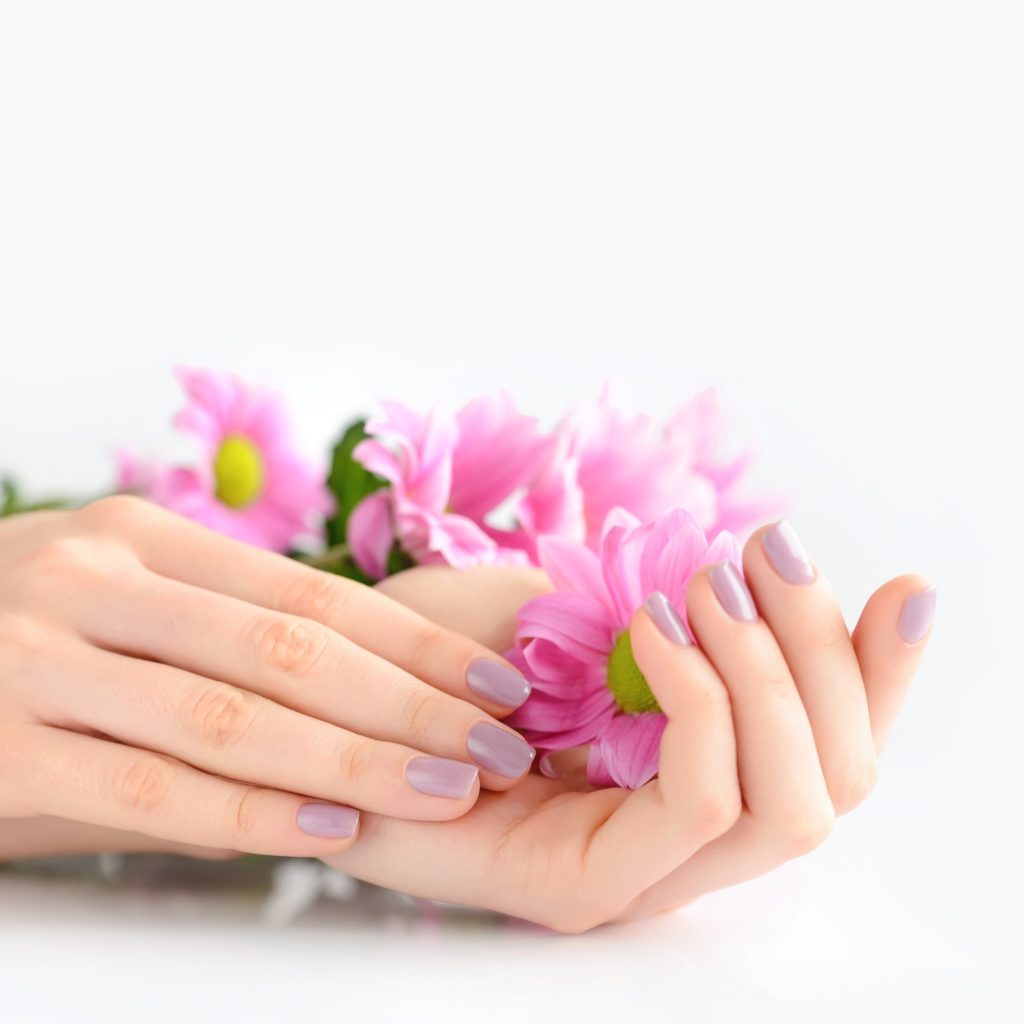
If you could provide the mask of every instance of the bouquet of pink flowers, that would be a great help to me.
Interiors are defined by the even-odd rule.
[[[298,453],[280,397],[228,374],[181,368],[176,373],[188,400],[173,424],[198,439],[202,457],[190,467],[146,462],[122,451],[117,490],[134,492],[225,534],[369,584],[416,565],[445,564],[460,569],[499,564],[540,566],[554,589],[521,608],[514,650],[507,654],[533,687],[530,696],[509,720],[542,754],[589,745],[588,778],[593,785],[638,788],[656,774],[659,742],[666,721],[631,652],[628,627],[633,613],[654,593],[670,603],[685,625],[684,597],[690,577],[705,564],[730,561],[739,569],[740,542],[755,523],[777,509],[777,501],[744,499],[739,493],[750,453],[727,458],[718,452],[722,419],[712,391],[698,394],[660,427],[647,416],[627,414],[604,393],[589,408],[576,411],[546,431],[505,393],[475,398],[456,412],[439,406],[422,413],[396,401],[382,401],[378,415],[350,423],[335,446],[326,473]],[[9,483],[0,514],[23,509]]]

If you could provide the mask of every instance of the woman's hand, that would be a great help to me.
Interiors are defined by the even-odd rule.
[[[441,825],[369,817],[358,844],[328,862],[352,875],[421,896],[487,907],[570,931],[667,910],[706,893],[758,875],[814,848],[828,835],[835,815],[851,810],[867,796],[876,781],[877,756],[899,709],[927,640],[934,589],[916,575],[891,580],[871,597],[851,638],[826,581],[802,555],[785,528],[765,527],[750,538],[743,556],[749,594],[742,584],[701,572],[688,588],[687,614],[699,646],[681,644],[671,619],[660,628],[645,609],[637,613],[630,628],[634,654],[669,721],[662,740],[659,777],[635,792],[590,789],[579,771],[554,780],[533,775],[509,793],[483,795],[470,814]],[[496,568],[463,572],[423,567],[386,581],[383,588],[427,616],[503,651],[509,644],[525,589],[543,590],[537,575]]]
[[[519,674],[483,645],[448,631],[375,591],[220,536],[137,499],[116,496],[71,513],[34,513],[0,522],[0,819],[62,818],[178,844],[279,855],[324,856],[352,844],[361,809],[392,817],[439,821],[458,817],[472,808],[481,788],[510,788],[527,771],[534,753],[519,735],[497,721],[525,699],[529,687]]]

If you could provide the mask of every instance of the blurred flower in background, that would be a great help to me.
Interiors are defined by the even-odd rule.
[[[176,428],[199,439],[202,457],[196,466],[186,467],[143,463],[125,451],[120,453],[119,489],[135,492],[213,529],[262,548],[284,552],[300,541],[322,535],[322,520],[334,506],[323,480],[323,473],[297,453],[281,398],[271,391],[248,386],[231,374],[179,367],[174,371],[188,401],[172,422]]]

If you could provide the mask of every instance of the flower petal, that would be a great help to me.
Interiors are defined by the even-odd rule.
[[[357,504],[350,514],[346,533],[352,556],[357,565],[372,579],[379,580],[386,576],[388,557],[394,541],[394,531],[391,515],[391,494],[385,490],[370,494]]]
[[[595,785],[607,785],[607,778],[622,788],[638,789],[657,774],[661,738],[667,723],[667,717],[658,713],[637,714],[620,714],[613,719],[592,746],[591,757],[588,761],[588,781]]]

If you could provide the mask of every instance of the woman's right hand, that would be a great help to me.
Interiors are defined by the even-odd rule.
[[[525,700],[529,686],[514,669],[482,645],[442,628],[373,590],[210,532],[139,499],[119,495],[75,511],[25,514],[0,522],[0,818],[57,817],[202,847],[291,856],[325,856],[344,850],[355,838],[361,809],[392,817],[433,821],[457,818],[473,807],[481,787],[506,790],[527,773],[534,751],[499,719]]]

